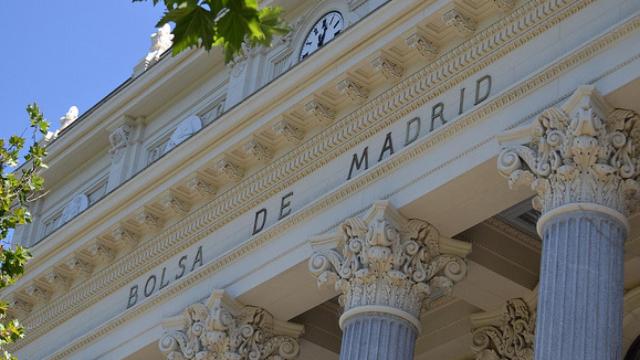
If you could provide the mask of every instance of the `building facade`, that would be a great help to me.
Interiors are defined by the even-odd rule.
[[[150,51],[135,67],[132,77],[79,118],[70,109],[60,129],[48,137],[47,193],[32,205],[33,223],[17,229],[14,238],[34,253],[23,277],[1,295],[10,300],[12,314],[24,323],[28,335],[10,348],[21,359],[348,359],[625,359],[640,360],[640,219],[636,216],[640,195],[640,0],[271,0],[282,7],[293,30],[268,48],[251,49],[225,66],[221,52],[188,51],[173,57],[164,52],[172,43],[167,28],[154,34]]]

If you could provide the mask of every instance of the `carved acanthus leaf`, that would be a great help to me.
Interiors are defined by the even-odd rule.
[[[273,129],[276,134],[285,138],[288,142],[296,144],[300,142],[304,137],[304,131],[300,129],[287,120],[281,120],[273,125]]]
[[[510,186],[521,184],[530,186],[537,194],[533,202],[534,208],[544,213],[563,205],[571,203],[593,203],[611,208],[625,214],[634,212],[638,204],[637,200],[640,189],[638,178],[640,171],[638,140],[640,140],[640,117],[632,111],[618,109],[605,115],[592,85],[579,88],[561,109],[554,107],[546,110],[537,118],[529,129],[531,140],[528,145],[509,146],[503,149],[498,158],[498,169],[509,181]]]
[[[272,149],[256,140],[250,140],[245,144],[243,148],[246,154],[250,156],[254,159],[258,161],[270,161],[273,157],[273,153]]]
[[[192,194],[199,195],[199,196],[208,197],[216,194],[216,189],[211,183],[205,180],[198,176],[196,176],[188,181],[187,186]]]
[[[337,290],[341,293],[340,302],[346,311],[356,307],[368,305],[379,305],[400,309],[418,318],[422,307],[439,298],[450,294],[455,283],[461,280],[466,274],[466,262],[461,256],[441,253],[439,232],[429,223],[419,220],[405,220],[385,202],[377,202],[363,218],[352,218],[345,221],[340,227],[336,236],[344,239],[338,249],[322,250],[313,254],[309,261],[310,271],[316,276],[319,285],[334,283]]]
[[[118,247],[125,249],[131,249],[135,247],[138,242],[138,238],[137,234],[129,230],[121,225],[117,225],[112,229],[111,233],[113,240]]]
[[[49,300],[51,294],[47,290],[40,286],[36,284],[29,284],[25,289],[25,293],[29,296],[31,303],[43,303]]]
[[[163,207],[167,209],[174,214],[182,216],[188,213],[190,208],[188,202],[172,192],[167,192],[162,198],[162,203]]]
[[[438,51],[437,47],[434,44],[419,33],[414,33],[406,39],[406,44],[413,49],[417,51],[420,55],[426,59],[431,60],[437,55]]]
[[[87,251],[95,263],[104,264],[110,263],[115,257],[115,251],[103,244],[97,242],[90,245],[87,249]]]
[[[462,36],[469,36],[473,34],[476,30],[476,22],[470,18],[466,16],[456,9],[451,9],[443,14],[442,17],[443,22],[448,26],[454,27],[458,33]]]
[[[312,100],[305,104],[305,111],[310,115],[316,118],[321,123],[325,122],[329,122],[334,120],[336,116],[336,112],[328,106],[317,100]]]
[[[385,55],[381,55],[374,58],[371,62],[372,66],[384,76],[387,80],[395,82],[401,79],[404,72],[404,70],[402,66],[387,56]]]
[[[340,94],[348,97],[352,101],[357,103],[361,103],[367,100],[368,96],[368,92],[366,88],[362,85],[353,80],[349,79],[345,79],[340,81],[337,85],[337,89]]]
[[[515,298],[507,301],[500,324],[483,326],[473,330],[472,349],[476,355],[475,360],[533,360],[535,333],[535,322],[536,314],[522,298]]]
[[[162,221],[159,216],[146,209],[140,209],[136,215],[136,219],[137,223],[149,231],[155,231],[159,230],[162,226]]]
[[[222,292],[216,291],[212,295],[207,304],[197,303],[186,308],[178,323],[182,326],[167,329],[161,339],[159,345],[161,351],[169,360],[242,360],[246,359],[265,360],[284,360],[297,358],[299,351],[299,345],[296,338],[287,334],[277,334],[272,315],[262,308],[250,306],[237,306],[240,304],[227,304],[226,297]]]
[[[73,276],[84,277],[89,276],[93,270],[93,266],[87,262],[74,255],[69,258],[65,261],[65,266],[75,275]]]
[[[59,271],[55,270],[51,270],[45,274],[44,279],[54,290],[54,291],[65,290],[70,286],[71,282],[66,276],[62,275]]]
[[[216,171],[224,178],[229,181],[236,182],[240,181],[244,175],[244,170],[239,166],[228,160],[224,159],[220,159],[216,164]]]
[[[492,4],[499,10],[503,12],[507,12],[511,10],[512,10],[515,5],[515,0],[492,0]]]

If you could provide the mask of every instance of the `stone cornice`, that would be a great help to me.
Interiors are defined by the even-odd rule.
[[[92,303],[95,298],[111,292],[143,273],[145,269],[153,267],[201,239],[205,228],[209,234],[249,209],[251,205],[265,200],[334,158],[354,145],[363,141],[398,119],[459,83],[473,73],[478,71],[585,6],[585,1],[567,3],[545,13],[537,12],[537,3],[516,10],[507,18],[477,35],[476,43],[469,43],[456,49],[453,54],[448,54],[393,88],[385,95],[379,97],[351,115],[338,121],[328,129],[241,183],[234,189],[223,194],[204,207],[193,212],[188,221],[182,221],[168,228],[152,242],[146,242],[130,254],[97,273],[92,279],[73,288],[66,294],[42,308],[35,310],[27,320],[27,325],[32,328],[30,337],[20,342],[19,347],[42,334]],[[550,76],[555,76],[600,50],[596,49],[589,54],[571,58],[575,60],[555,69],[545,78],[536,77],[520,87],[507,98],[503,96],[483,107],[483,112],[476,112],[447,126],[419,146],[414,147],[402,157],[398,156],[383,166],[397,166],[398,160],[407,161],[435,144],[442,141],[546,82]],[[244,255],[258,243],[262,243],[264,236],[258,236],[237,249]],[[377,113],[377,108],[387,103],[394,104],[394,108],[403,108],[394,114]],[[361,180],[348,184],[349,189],[381,174],[373,169]],[[307,166],[300,158],[314,158],[313,166]],[[350,137],[343,135],[340,129],[349,129],[354,135]],[[357,188],[343,194],[341,190],[332,196],[346,196]],[[540,14],[538,19],[532,21],[529,12]],[[614,38],[602,42],[600,49],[616,39]],[[268,187],[270,191],[261,193],[254,189]],[[519,25],[526,17],[530,27]],[[223,262],[233,261],[237,256],[228,256]],[[274,179],[286,178],[275,186]],[[499,36],[502,41],[497,43],[493,38]],[[365,117],[366,112],[378,115]],[[384,121],[380,121],[378,116],[385,116]],[[470,57],[467,53],[474,53],[476,57]],[[290,220],[286,220],[282,225],[290,224]],[[334,140],[337,135],[342,141]],[[141,257],[145,252],[150,256]],[[317,204],[310,209],[317,209]]]
[[[428,137],[419,140],[414,147],[407,148],[399,152],[390,160],[380,164],[306,207],[284,219],[277,225],[261,233],[198,270],[184,277],[182,281],[170,284],[164,291],[131,308],[52,355],[51,359],[63,359],[134,318],[160,304],[165,302],[198,283],[209,278],[223,268],[256,250],[293,227],[301,224],[310,219],[315,215],[339,203],[369,184],[376,181],[387,174],[468,127],[481,121],[505,107],[522,99],[540,87],[551,82],[564,72],[590,59],[621,38],[640,27],[640,18],[635,17],[621,24],[568,56],[559,60],[542,71],[491,100],[483,106],[465,115]],[[480,146],[496,140],[492,135],[420,175],[417,179],[421,179],[440,171],[448,165],[474,151]],[[595,77],[594,81],[640,58],[636,56],[627,60]],[[516,124],[519,125],[531,119],[537,111]],[[406,183],[402,188],[412,185],[416,180]],[[380,196],[386,198],[399,190]],[[74,314],[66,314],[59,317],[68,318]],[[573,8],[570,14],[578,10]],[[19,346],[24,346],[24,340]]]

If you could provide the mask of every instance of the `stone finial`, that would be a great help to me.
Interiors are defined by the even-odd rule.
[[[395,82],[401,79],[404,72],[404,68],[399,64],[386,55],[381,55],[376,57],[371,61],[371,65],[384,76],[387,80]]]
[[[234,182],[238,182],[243,178],[244,174],[243,169],[239,166],[228,160],[224,159],[219,159],[216,164],[216,171],[224,178],[230,181]]]
[[[64,129],[72,123],[77,119],[79,115],[79,111],[78,107],[74,105],[70,107],[65,115],[60,118],[60,130]]]
[[[361,309],[375,308],[377,313],[389,308],[388,312],[396,315],[403,314],[405,319],[420,330],[420,314],[422,307],[437,299],[450,294],[455,283],[463,279],[466,274],[467,265],[463,257],[470,251],[470,244],[442,237],[436,228],[424,221],[404,218],[385,201],[379,201],[361,218],[351,218],[342,223],[335,235],[319,237],[318,243],[326,244],[331,241],[339,243],[337,249],[322,249],[314,253],[309,261],[309,269],[320,285],[332,282],[341,294],[339,301],[345,311],[340,320],[341,326],[348,317]]]
[[[503,310],[491,318],[481,321],[490,323],[473,329],[472,346],[472,350],[476,355],[474,360],[533,360],[534,348],[536,313],[524,299],[520,298],[515,298],[507,301]]]
[[[438,53],[438,48],[434,44],[419,33],[416,32],[410,35],[405,41],[408,46],[415,50],[424,58],[430,60],[434,58]]]
[[[134,76],[139,75],[160,59],[161,55],[173,45],[173,40],[174,36],[171,32],[170,24],[166,24],[156,30],[158,31],[150,35],[151,45],[147,54],[134,69]]]
[[[442,17],[443,22],[448,26],[454,27],[458,33],[462,36],[468,36],[473,34],[476,30],[476,22],[470,18],[466,16],[456,9],[451,9],[443,14]]]
[[[317,100],[311,100],[305,104],[304,108],[307,113],[312,116],[316,118],[320,123],[326,122],[330,122],[334,120],[336,116],[335,110],[328,106]]]
[[[297,358],[299,351],[298,337],[302,334],[303,326],[291,323],[285,323],[274,319],[270,313],[260,307],[245,306],[232,299],[221,290],[215,290],[205,304],[197,303],[187,307],[181,315],[163,321],[164,333],[159,342],[160,351],[164,354],[167,359],[231,359],[235,360],[248,359],[283,360]]]
[[[254,139],[244,144],[243,149],[245,153],[252,158],[258,161],[270,161],[273,157],[273,150],[267,146],[261,143]]]
[[[560,107],[553,107],[544,111],[530,126],[508,132],[499,138],[503,144],[516,137],[527,145],[507,145],[498,156],[498,171],[508,179],[510,187],[521,184],[529,186],[538,194],[533,200],[533,207],[544,214],[561,206],[575,203],[596,205],[612,209],[623,215],[633,212],[638,205],[640,162],[640,117],[634,112],[620,109],[612,110],[597,94],[593,86],[582,86]]]
[[[274,124],[272,128],[275,133],[279,136],[282,136],[287,141],[291,143],[296,144],[300,142],[304,137],[304,131],[300,129],[289,121],[285,120],[281,120]]]
[[[337,83],[336,87],[338,91],[341,95],[346,96],[352,101],[357,103],[361,103],[367,100],[368,96],[368,92],[366,88],[362,85],[355,81],[351,79],[344,79]]]

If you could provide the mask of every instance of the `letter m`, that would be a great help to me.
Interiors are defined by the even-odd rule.
[[[352,178],[354,170],[361,170],[362,167],[364,171],[368,169],[368,147],[365,147],[362,152],[361,156],[358,159],[358,154],[356,153],[353,154],[352,160],[347,180],[349,180]]]

